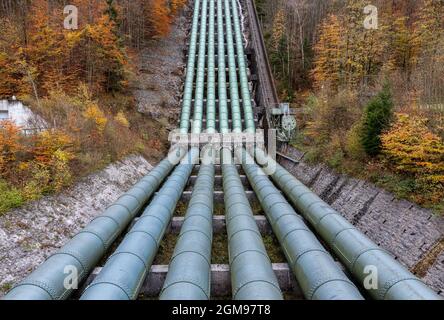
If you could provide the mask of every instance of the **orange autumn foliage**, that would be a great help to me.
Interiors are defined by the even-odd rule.
[[[170,12],[170,8],[169,8],[167,0],[151,0],[150,7],[148,13],[149,14],[148,18],[152,25],[153,29],[154,36],[160,37],[165,36],[170,32],[170,30],[172,19]]]
[[[0,124],[0,175],[3,176],[7,170],[11,170],[11,166],[15,161],[17,157],[17,153],[25,149],[24,148],[20,141],[21,137],[20,135],[21,131],[20,127],[16,126],[15,124],[10,121],[1,121]]]

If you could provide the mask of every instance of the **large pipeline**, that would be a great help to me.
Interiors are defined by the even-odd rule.
[[[95,218],[58,251],[50,257],[33,272],[21,282],[9,291],[3,299],[46,300],[59,300],[68,298],[76,286],[71,283],[64,283],[69,276],[73,276],[73,280],[80,283],[96,265],[106,252],[114,241],[128,225],[146,203],[175,165],[174,161],[179,161],[184,153],[177,150],[172,152],[169,158],[162,161],[146,176],[105,210],[103,214]],[[76,278],[73,272],[77,273]]]
[[[330,256],[301,218],[264,173],[269,174],[295,207],[308,221],[354,276],[357,282],[364,284],[372,268],[376,268],[377,287],[367,286],[366,291],[375,299],[440,299],[435,293],[358,230],[261,150],[256,150],[256,157],[263,167],[258,166],[245,150],[238,148],[235,152],[262,206],[304,294],[307,299],[362,299],[362,295]],[[197,146],[183,159],[184,152],[173,153],[73,238],[5,296],[5,299],[66,299],[76,287],[65,282],[70,271],[77,270],[77,282],[81,282],[104,255],[115,240],[138,214],[180,160],[182,160],[106,263],[98,276],[85,290],[81,299],[135,299],[148,272],[199,153]],[[224,159],[222,166],[231,273],[234,299],[283,299],[279,288],[236,168],[233,164],[231,152]],[[204,163],[201,167],[160,299],[210,299],[210,280],[214,175],[214,165]],[[236,0],[217,0],[219,125],[221,133],[229,133],[224,34],[226,34],[232,123],[233,132],[242,132],[241,97],[245,129],[253,134],[255,130],[239,16]],[[184,134],[189,132],[199,21],[201,16],[192,133],[201,133],[204,103],[206,50],[208,49],[206,120],[208,132],[216,133],[215,56],[215,1],[211,0],[195,0],[194,10],[180,127],[180,132]],[[206,48],[207,14],[208,1],[209,7],[208,48]]]
[[[199,171],[181,230],[169,267],[168,273],[160,295],[160,300],[209,300],[211,291],[211,250],[213,234],[212,226],[214,181],[215,170],[213,162],[214,150],[208,148],[207,152],[203,155],[201,167]],[[215,81],[214,58],[214,1],[210,0],[209,27],[208,70],[207,103],[207,129],[210,134],[216,132],[215,123]],[[199,106],[203,103],[203,92],[195,97]],[[193,133],[200,133],[200,127],[193,125]],[[199,74],[203,64],[198,64]],[[205,3],[202,10],[206,10]]]
[[[273,271],[272,266],[264,245],[243,186],[231,155],[231,149],[223,149],[223,160],[222,169],[227,231],[228,237],[230,267],[233,299],[238,300],[282,300],[282,294],[276,276]]]
[[[233,22],[234,26],[236,43],[238,63],[239,75],[241,87],[241,93],[244,115],[244,119],[247,132],[251,133],[255,133],[255,128],[254,115],[252,109],[251,99],[248,79],[247,72],[247,66],[245,61],[244,46],[240,23],[239,18],[239,14],[237,4],[237,0],[231,0],[232,9],[233,15]]]
[[[202,10],[200,26],[199,46],[198,61],[196,78],[195,99],[193,116],[192,133],[201,133],[202,129],[203,109],[203,103],[204,105],[203,97],[205,89],[205,78],[206,46],[207,7],[208,0],[202,0]],[[182,127],[181,126],[181,130],[186,128]]]
[[[350,281],[306,225],[303,220],[294,210],[265,174],[244,149],[238,147],[235,152],[264,210],[274,232],[283,250],[289,264],[304,294],[307,299],[324,300],[359,300],[363,298],[356,286]]]
[[[194,80],[197,39],[198,29],[200,10],[200,0],[194,0],[194,9],[192,27],[190,39],[190,43],[188,55],[187,69],[184,90],[182,106],[180,124],[180,132],[184,134],[188,133],[190,125],[191,106],[192,102],[193,92],[193,86]]]
[[[374,299],[389,300],[425,299],[429,300],[442,299],[437,294],[387,253],[357,229],[330,206],[321,199],[263,151],[257,148],[255,153],[258,163],[263,164],[263,170],[268,174],[287,196],[298,211],[302,214],[328,245],[346,267],[354,276],[359,283],[364,284],[365,280],[373,273],[376,285],[367,284],[365,289]]]
[[[160,300],[208,300],[210,296],[211,272],[211,256],[213,228],[212,224],[213,216],[214,164],[202,164],[197,178],[177,243],[169,265],[168,273],[160,295]]]
[[[207,90],[206,113],[206,124],[207,132],[211,134],[216,132],[216,103],[215,78],[216,80],[215,71],[215,8],[215,0],[210,0],[209,13],[208,43],[208,61]]]
[[[240,108],[239,93],[236,66],[235,51],[234,47],[230,6],[228,0],[224,0],[225,16],[225,30],[227,45],[229,75],[230,97],[231,108],[232,130],[235,133],[242,133],[242,117]]]
[[[226,72],[224,40],[224,22],[223,13],[222,0],[217,0],[217,14],[218,36],[218,90],[219,112],[219,122],[220,132],[224,134],[229,132],[228,115],[227,91],[226,78]]]
[[[199,153],[198,148],[193,148],[175,169],[141,216],[122,241],[118,247],[109,258],[101,271],[91,284],[86,288],[81,297],[82,300],[127,300],[136,299],[142,284],[151,266],[167,227],[173,215],[177,203],[185,187]]]

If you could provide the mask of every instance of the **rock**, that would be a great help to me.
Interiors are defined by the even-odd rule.
[[[141,60],[137,79],[134,92],[136,98],[138,111],[156,119],[165,118],[172,127],[176,127],[180,110],[180,102],[185,68],[184,55],[185,43],[190,22],[189,16],[190,8],[186,7],[183,11],[181,16],[177,18],[171,29],[170,34],[164,38],[149,41],[141,53]]]

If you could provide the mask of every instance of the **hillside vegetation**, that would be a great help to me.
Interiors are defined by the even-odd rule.
[[[379,1],[351,0],[339,1],[309,0],[256,0],[263,26],[272,66],[281,98],[301,110],[298,120],[300,131],[293,144],[306,153],[306,159],[315,162],[324,162],[338,171],[369,180],[393,192],[397,195],[439,212],[444,213],[444,0],[411,0]],[[377,27],[374,18],[370,20],[370,28],[364,26],[364,22],[369,22],[370,11],[363,12],[367,5],[373,5],[377,10]]]
[[[23,203],[60,190],[79,178],[129,154],[140,153],[155,161],[160,158],[166,147],[165,139],[166,130],[162,124],[144,117],[136,111],[135,101],[130,89],[130,84],[135,75],[139,52],[146,41],[167,36],[173,20],[185,4],[186,0],[73,0],[68,3],[77,7],[79,13],[78,30],[67,30],[63,27],[66,14],[62,13],[67,1],[57,0],[0,0],[0,100],[16,96],[48,123],[49,129],[36,135],[24,136],[19,127],[8,121],[3,122],[0,127],[0,214]]]

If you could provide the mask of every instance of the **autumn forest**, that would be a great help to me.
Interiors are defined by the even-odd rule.
[[[304,152],[308,162],[326,164],[335,171],[372,182],[396,195],[443,214],[444,207],[444,0],[255,0],[262,25],[270,62],[280,98],[297,110],[298,133],[290,144]],[[176,18],[187,4],[187,0],[0,0],[0,100],[15,96],[49,124],[50,129],[33,136],[22,135],[19,126],[5,120],[0,127],[0,214],[23,203],[61,190],[76,180],[130,154],[139,153],[154,161],[159,160],[168,145],[158,137],[163,127],[157,122],[137,112],[131,91],[142,49],[152,40],[160,41],[168,35]],[[65,17],[64,8],[68,4],[76,6],[80,12],[77,30],[66,30],[63,26]],[[363,24],[370,12],[376,14],[369,28]],[[370,5],[373,9],[366,12],[365,8]]]
[[[154,160],[158,159],[166,147],[159,141],[160,131],[159,126],[135,111],[134,99],[129,89],[136,70],[139,53],[147,40],[161,39],[169,33],[172,22],[184,5],[185,0],[118,0],[0,0],[0,100],[16,96],[48,123],[51,129],[37,135],[23,136],[20,129],[13,122],[4,121],[0,129],[0,213],[47,194],[59,191],[77,179],[129,154],[141,153]],[[78,7],[78,29],[66,30],[64,26],[64,7],[68,4]]]
[[[305,158],[315,163],[323,162],[337,171],[370,181],[395,193],[398,197],[410,200],[439,212],[444,211],[444,0],[395,0],[391,1],[341,0],[324,1],[320,0],[256,0],[265,35],[271,63],[281,99],[292,103],[292,107],[300,110],[298,118],[299,134],[291,144],[307,153]],[[364,23],[370,14],[374,14],[372,25],[366,27]]]

